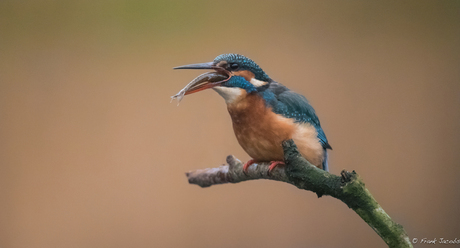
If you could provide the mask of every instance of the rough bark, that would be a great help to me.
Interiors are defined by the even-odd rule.
[[[324,195],[329,195],[340,200],[357,213],[385,242],[390,247],[413,247],[407,234],[401,225],[393,221],[390,217],[380,206],[365,186],[363,181],[356,172],[341,171],[341,176],[333,175],[314,166],[302,157],[298,151],[296,146],[292,140],[287,140],[283,144],[286,166],[277,167],[269,175],[268,170],[269,164],[264,163],[250,165],[247,175],[242,169],[243,163],[231,155],[227,157],[227,164],[216,168],[198,170],[186,173],[189,183],[198,185],[202,187],[208,187],[216,184],[233,183],[237,183],[248,180],[265,179],[280,181],[292,184],[301,189],[308,190],[316,193],[320,197]]]

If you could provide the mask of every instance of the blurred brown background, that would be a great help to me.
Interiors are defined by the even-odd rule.
[[[184,171],[221,165],[229,153],[245,161],[249,159],[235,139],[224,101],[211,90],[185,97],[178,108],[169,98],[201,72],[193,71],[173,71],[172,67],[185,64],[212,61],[216,55],[230,52],[243,54],[255,60],[272,78],[305,95],[315,107],[334,150],[330,154],[331,172],[337,174],[343,169],[356,170],[387,213],[404,226],[411,238],[460,238],[460,194],[458,183],[460,168],[460,1],[194,1],[0,1],[0,247],[378,247],[386,246],[371,228],[343,203],[330,197],[317,198],[314,194],[283,183],[262,180],[202,189],[187,183]]]

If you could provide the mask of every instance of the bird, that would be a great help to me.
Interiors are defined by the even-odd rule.
[[[259,65],[249,58],[239,54],[228,53],[217,56],[212,62],[193,64],[175,67],[174,69],[206,69],[213,70],[213,72],[203,74],[198,77],[174,97],[186,95],[211,88],[224,98],[231,118],[235,135],[241,147],[252,158],[243,164],[243,170],[246,174],[252,164],[265,162],[270,163],[268,173],[271,173],[278,165],[285,165],[282,145],[283,141],[291,139],[295,142],[301,155],[309,162],[319,168],[328,171],[328,150],[332,150],[315,110],[304,96],[289,89],[285,86],[269,77]]]

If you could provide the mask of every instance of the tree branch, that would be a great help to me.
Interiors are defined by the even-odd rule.
[[[283,143],[286,167],[276,167],[269,175],[268,170],[269,164],[264,163],[251,165],[248,169],[247,175],[242,171],[243,163],[231,155],[227,157],[227,161],[228,165],[224,165],[217,168],[213,168],[198,170],[186,173],[189,183],[198,185],[202,187],[208,187],[215,184],[236,183],[248,180],[265,179],[280,181],[292,184],[301,189],[312,191],[320,197],[324,195],[329,195],[340,200],[357,213],[385,242],[390,247],[413,247],[408,236],[402,226],[392,220],[380,206],[373,197],[362,180],[355,171],[352,172],[342,171],[340,176],[333,175],[314,166],[302,157],[298,151],[296,146],[292,140],[288,140]]]

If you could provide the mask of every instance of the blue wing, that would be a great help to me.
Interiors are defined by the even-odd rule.
[[[276,82],[271,82],[269,88],[261,92],[268,105],[270,105],[275,113],[283,115],[284,117],[291,118],[295,119],[296,122],[305,123],[309,123],[313,125],[318,133],[318,137],[324,149],[332,149],[327,140],[327,138],[322,128],[321,127],[320,122],[313,108],[305,97],[290,90],[286,87]]]

